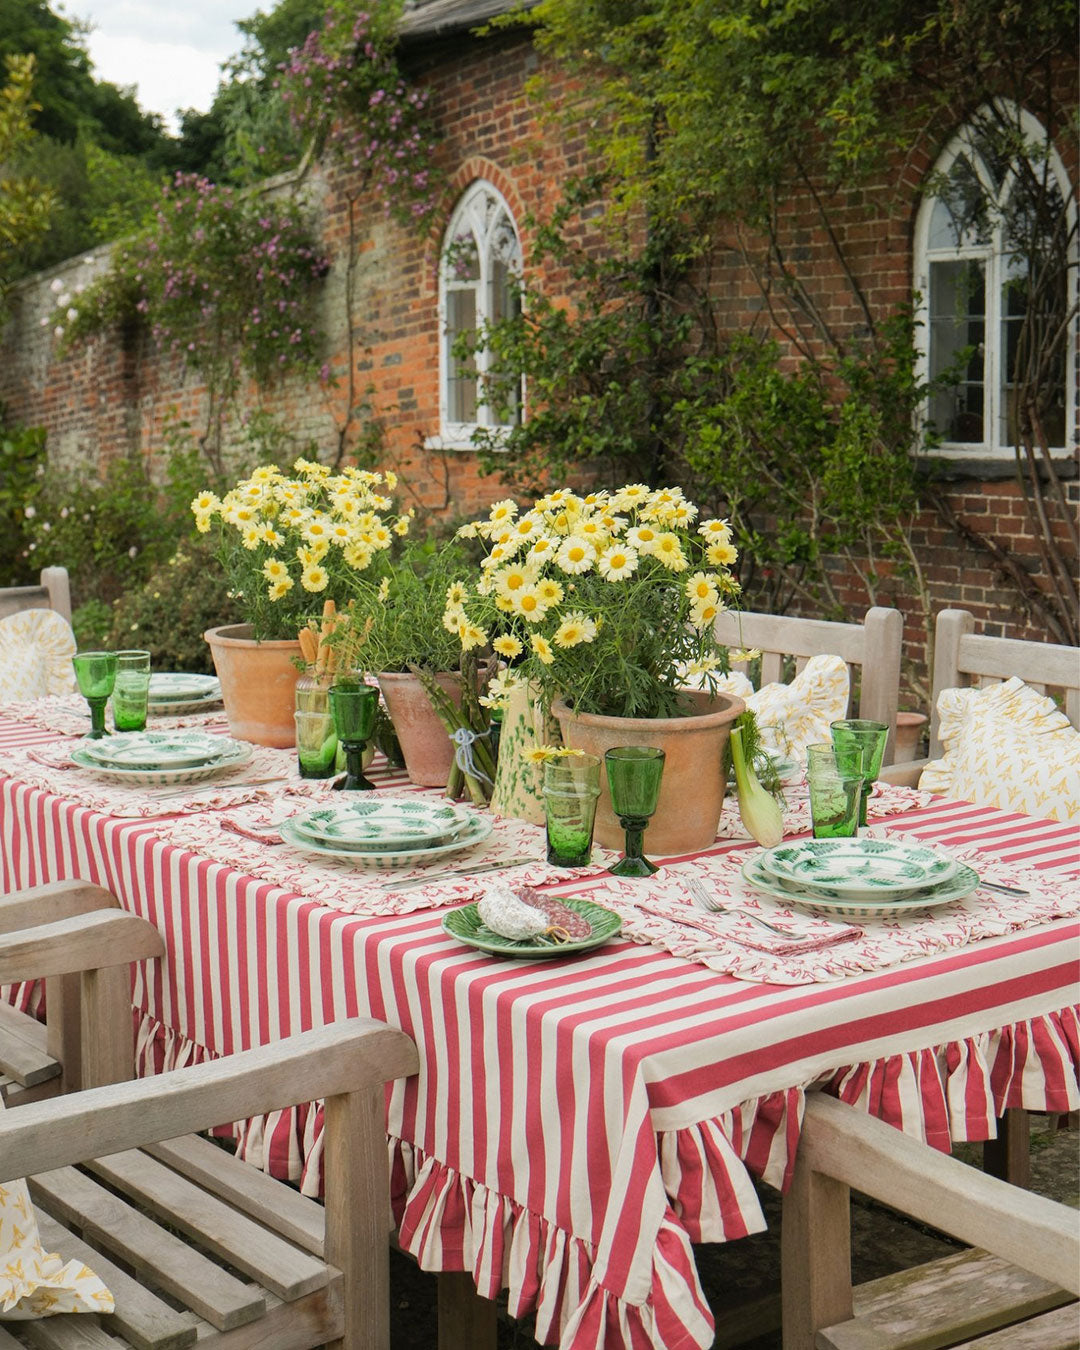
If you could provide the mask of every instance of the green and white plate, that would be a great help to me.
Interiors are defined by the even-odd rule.
[[[796,884],[783,885],[763,869],[760,856],[746,860],[741,869],[742,877],[752,888],[787,904],[831,916],[863,920],[881,918],[916,910],[938,907],[964,898],[975,890],[980,882],[976,870],[959,863],[953,876],[913,896],[880,895],[861,901],[850,897],[834,898],[802,890]]]
[[[371,794],[350,794],[349,798],[293,818],[296,830],[306,837],[331,847],[359,851],[390,852],[432,847],[454,841],[468,827],[470,816],[452,805],[418,798],[394,797]]]
[[[782,843],[766,851],[760,859],[763,870],[781,884],[798,886],[817,895],[833,899],[870,900],[885,896],[897,899],[923,892],[930,887],[947,880],[957,872],[959,862],[932,848],[907,842],[865,837],[846,838],[811,838]]]
[[[297,826],[297,821],[304,817],[292,817],[281,822],[278,827],[280,835],[285,842],[314,856],[333,859],[343,859],[363,867],[382,870],[398,869],[418,866],[475,848],[492,834],[493,824],[490,818],[478,814],[467,816],[467,826],[454,840],[425,848],[414,846],[398,851],[367,851],[333,846],[303,833]]]
[[[252,755],[251,746],[225,737],[212,737],[221,744],[217,756],[200,764],[157,768],[127,767],[104,764],[87,752],[85,746],[99,743],[86,741],[72,750],[70,758],[76,765],[89,771],[103,780],[134,787],[168,786],[189,784],[219,776],[248,763]]]
[[[99,740],[85,742],[81,747],[88,758],[105,768],[118,769],[159,770],[206,767],[229,755],[235,742],[197,731],[151,732],[115,733]]]
[[[219,704],[221,700],[221,692],[219,680],[214,676],[178,672],[174,673],[155,673],[151,675],[148,696],[148,714],[160,716],[171,716],[206,710]]]
[[[559,896],[560,900],[566,907],[587,919],[593,929],[587,937],[560,943],[536,938],[517,940],[504,937],[487,928],[479,918],[477,903],[471,903],[451,911],[443,917],[442,926],[447,933],[470,946],[491,954],[522,959],[558,957],[595,949],[621,932],[621,918],[609,909],[588,900]]]

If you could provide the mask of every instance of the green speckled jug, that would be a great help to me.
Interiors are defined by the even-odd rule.
[[[523,751],[546,744],[557,745],[562,743],[558,722],[542,709],[535,684],[523,684],[510,693],[507,707],[503,715],[494,787],[490,807],[494,816],[519,818],[541,826],[545,819],[542,792],[542,770],[523,757]]]

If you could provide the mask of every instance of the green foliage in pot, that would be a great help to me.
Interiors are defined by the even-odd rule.
[[[470,564],[469,552],[458,541],[440,545],[435,539],[407,540],[393,559],[391,573],[378,580],[360,572],[353,577],[350,623],[341,628],[339,663],[358,664],[373,672],[404,672],[415,666],[432,673],[459,669],[461,648],[456,629],[448,629],[443,623],[448,589]]]

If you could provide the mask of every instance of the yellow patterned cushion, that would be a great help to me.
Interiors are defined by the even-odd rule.
[[[76,650],[75,637],[68,622],[54,610],[30,609],[0,618],[0,701],[24,700],[75,692],[77,688],[71,660]]]
[[[1080,821],[1080,735],[1050,697],[1039,694],[1017,677],[979,689],[943,689],[938,700],[940,736],[946,750],[943,759],[928,764],[920,779],[919,787],[984,806],[1066,821]]]
[[[60,1255],[46,1252],[40,1243],[38,1227],[25,1181],[0,1182],[0,1320],[25,1320],[62,1313],[91,1312],[106,1314],[114,1310],[114,1298],[100,1279],[77,1259],[64,1263]]]
[[[720,691],[742,697],[758,719],[763,746],[768,750],[797,759],[805,759],[807,745],[830,741],[830,723],[846,717],[849,697],[849,671],[841,657],[828,655],[819,655],[811,658],[790,684],[772,683],[755,692],[746,676],[737,672],[720,680]]]

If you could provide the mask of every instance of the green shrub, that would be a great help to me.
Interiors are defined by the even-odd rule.
[[[91,599],[75,608],[72,615],[72,623],[79,650],[107,650],[111,648],[111,640],[114,612],[111,606],[99,599]]]
[[[4,406],[0,403],[0,585],[4,586],[30,583],[36,579],[36,562],[25,550],[22,534],[25,507],[44,471],[45,441],[46,432],[43,428],[27,428],[7,423]]]
[[[227,581],[207,544],[199,538],[184,542],[168,560],[153,569],[142,585],[118,598],[113,604],[108,646],[150,649],[155,670],[213,673],[212,659],[202,634],[209,628],[241,620],[234,601],[229,598]]]

